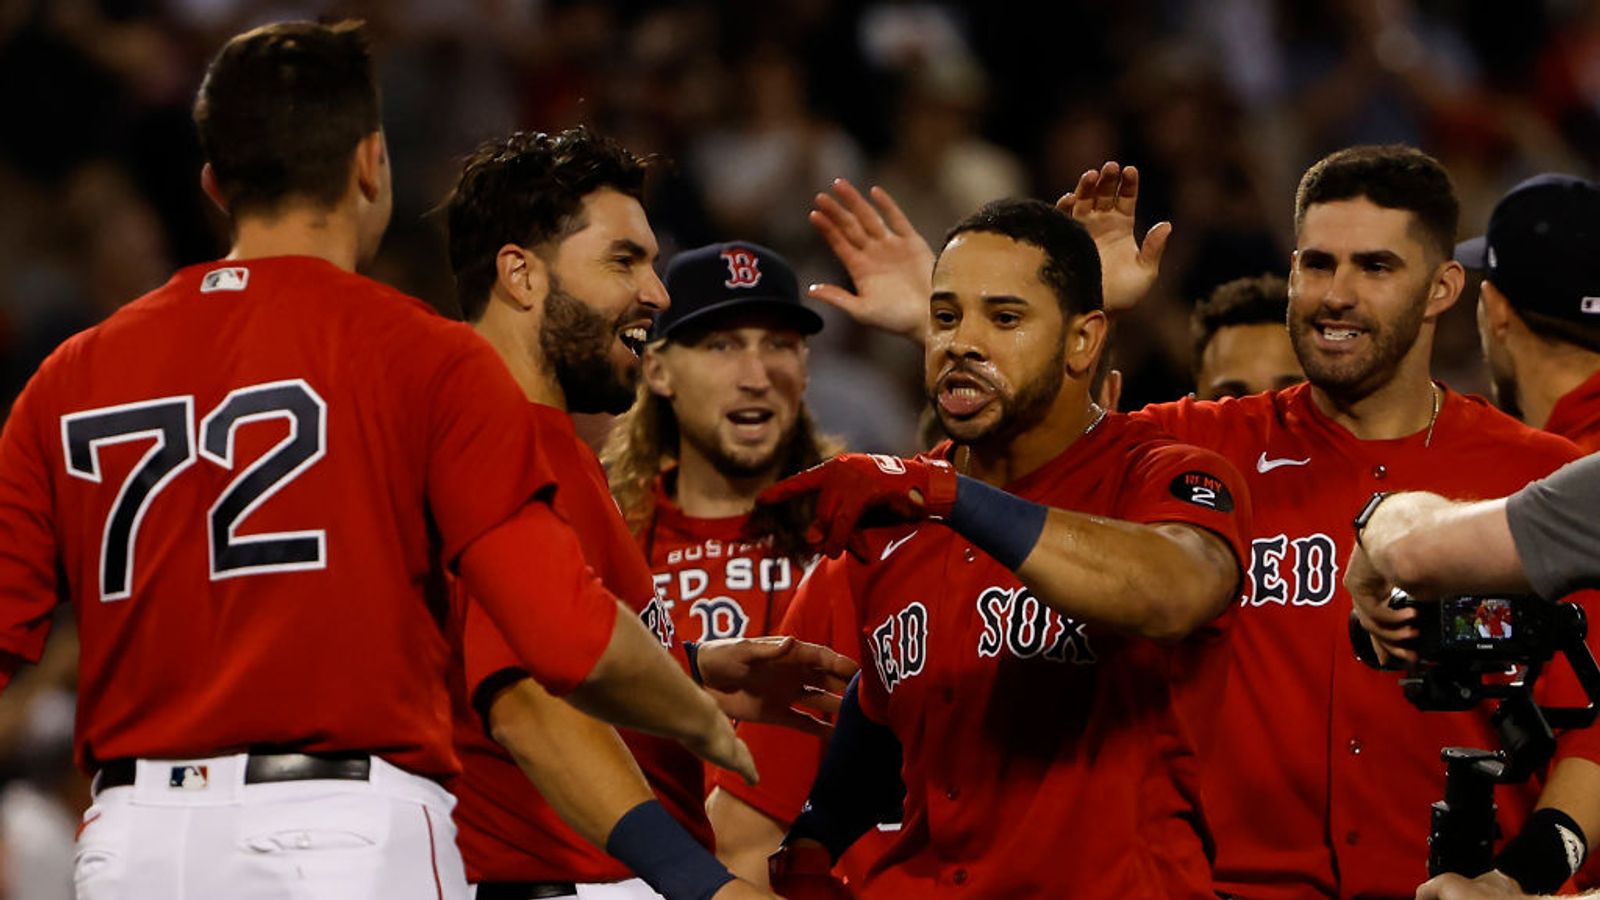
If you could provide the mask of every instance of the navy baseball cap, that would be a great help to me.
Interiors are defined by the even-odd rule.
[[[1586,324],[1600,324],[1600,185],[1570,175],[1542,174],[1519,183],[1498,202],[1491,214],[1486,235],[1457,244],[1455,256],[1463,265],[1484,271],[1486,279],[1498,288],[1518,310]]]
[[[802,303],[795,273],[784,258],[770,249],[750,242],[729,242],[702,247],[678,253],[669,263],[664,280],[671,302],[669,308],[657,317],[651,335],[652,339],[668,338],[694,323],[705,323],[710,317],[727,312],[761,310],[779,317],[800,333],[808,335],[821,331],[823,324],[821,317]]]

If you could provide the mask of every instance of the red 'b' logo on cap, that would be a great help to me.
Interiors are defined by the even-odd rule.
[[[745,249],[730,249],[722,252],[721,256],[728,265],[730,276],[724,285],[729,288],[744,288],[755,287],[760,282],[759,258]]]

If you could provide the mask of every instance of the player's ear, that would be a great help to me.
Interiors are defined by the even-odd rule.
[[[1425,320],[1432,321],[1456,303],[1465,285],[1466,278],[1464,266],[1452,259],[1442,264],[1436,274],[1429,292],[1425,313]]]
[[[224,196],[217,181],[212,165],[208,162],[203,165],[200,176],[201,187],[205,194],[224,215],[228,215],[228,207]]]
[[[1065,340],[1065,358],[1067,374],[1074,378],[1087,378],[1094,369],[1104,346],[1107,335],[1108,321],[1104,311],[1095,310],[1068,318]]]
[[[641,376],[648,389],[655,395],[669,399],[673,396],[670,373],[663,357],[666,350],[664,342],[647,346],[641,361]]]
[[[368,202],[377,202],[382,194],[387,164],[387,154],[382,131],[374,131],[358,142],[354,155],[353,175],[359,192]]]
[[[549,290],[549,268],[543,258],[533,251],[515,244],[509,243],[502,246],[496,255],[497,287],[521,310],[525,311],[542,306]]]
[[[1114,411],[1119,410],[1124,377],[1120,369],[1112,368],[1107,371],[1102,383],[1096,402],[1104,409]],[[1108,348],[1101,352],[1110,352]]]
[[[1502,292],[1486,279],[1480,284],[1479,299],[1479,307],[1480,327],[1487,329],[1488,333],[1502,340],[1516,317],[1508,300]]]

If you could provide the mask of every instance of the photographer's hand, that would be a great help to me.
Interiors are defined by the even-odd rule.
[[[1405,645],[1420,634],[1415,622],[1418,611],[1414,608],[1393,609],[1389,604],[1394,587],[1388,579],[1374,567],[1364,550],[1358,545],[1354,550],[1346,568],[1344,584],[1351,596],[1356,614],[1363,628],[1371,635],[1380,663],[1386,664],[1395,657],[1414,664],[1418,656]]]

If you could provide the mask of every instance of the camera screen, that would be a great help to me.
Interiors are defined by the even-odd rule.
[[[1513,638],[1513,606],[1511,600],[1499,598],[1462,597],[1442,600],[1443,636],[1446,641],[1453,643],[1473,643],[1486,641],[1507,642]]]

